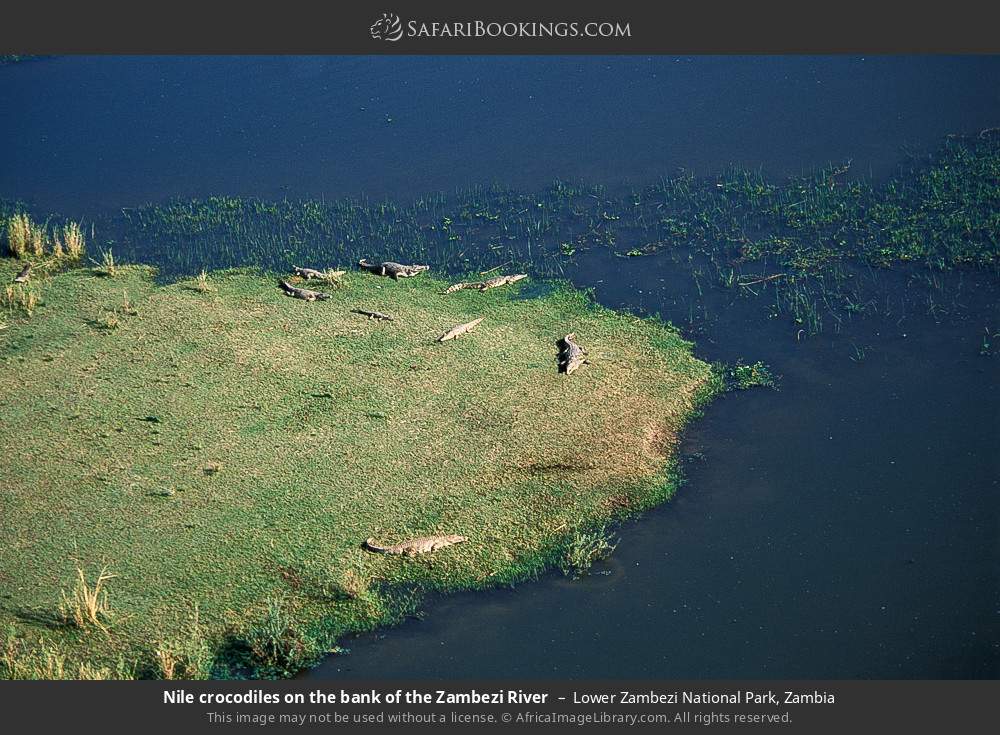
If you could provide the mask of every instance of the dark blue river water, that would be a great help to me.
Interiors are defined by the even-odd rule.
[[[975,131],[995,123],[1000,102],[1000,59],[989,57],[469,57],[281,57],[277,58],[76,57],[10,65],[0,75],[1,196],[26,199],[42,209],[74,214],[179,196],[214,194],[300,195],[333,197],[362,194],[406,198],[495,180],[517,188],[540,188],[557,177],[606,183],[645,182],[680,168],[711,175],[733,162],[758,167],[776,176],[798,173],[818,165],[852,159],[854,173],[890,174],[905,149],[926,150],[947,133]]]
[[[691,278],[662,256],[625,260],[590,252],[566,273],[610,306],[660,314],[688,327],[706,360],[765,359],[782,378],[781,388],[720,399],[687,433],[683,451],[705,459],[686,463],[689,481],[674,501],[622,529],[622,544],[602,573],[572,583],[553,576],[512,590],[452,597],[432,603],[424,620],[346,643],[353,653],[329,659],[314,676],[852,677],[993,677],[1000,674],[1000,404],[998,359],[980,354],[984,329],[1000,329],[996,284],[987,277],[951,285],[948,314],[896,313],[802,342],[753,302],[708,295],[711,317],[698,326],[689,321]],[[0,67],[0,197],[22,198],[39,210],[79,215],[178,196],[207,195],[414,197],[492,181],[526,189],[541,188],[557,177],[607,183],[643,183],[680,168],[711,175],[731,163],[758,166],[776,178],[852,158],[852,174],[885,178],[909,151],[930,151],[944,135],[1000,125],[1000,59],[990,57],[460,58],[155,58],[79,57]]]

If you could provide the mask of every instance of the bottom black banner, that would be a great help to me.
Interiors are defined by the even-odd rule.
[[[89,721],[105,732],[214,732],[313,730],[337,727],[378,732],[477,727],[534,730],[571,727],[610,730],[711,730],[772,729],[786,732],[841,733],[847,730],[906,729],[911,733],[993,727],[1000,683],[993,681],[609,681],[364,681],[330,684],[301,681],[194,682],[3,682],[0,687],[3,721],[9,732],[21,732],[22,728],[72,728]]]

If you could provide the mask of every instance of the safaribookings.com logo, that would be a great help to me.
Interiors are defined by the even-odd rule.
[[[398,15],[391,13],[383,13],[382,17],[370,26],[371,37],[376,40],[395,42],[404,37],[412,38],[631,38],[630,23],[621,21],[604,21],[498,22],[478,20],[469,21],[429,22],[410,20],[404,25]]]
[[[399,40],[403,35],[403,28],[399,16],[391,13],[384,13],[380,19],[370,27],[370,32],[373,39],[393,42]]]

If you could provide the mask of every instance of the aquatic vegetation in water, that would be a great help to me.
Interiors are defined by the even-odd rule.
[[[735,364],[729,365],[722,363],[713,363],[713,381],[717,392],[724,392],[736,390],[747,390],[758,387],[777,388],[777,380],[767,365],[760,361],[748,364],[738,360]]]
[[[984,331],[984,332],[979,353],[980,356],[990,356],[994,354],[994,348],[993,343],[997,336],[996,332],[992,332],[988,326]]]
[[[728,369],[728,373],[732,387],[738,390],[745,390],[755,387],[765,387],[772,388],[776,387],[776,380],[768,367],[762,362],[758,361],[751,364],[744,364],[739,361]]]
[[[771,298],[775,315],[787,317],[799,339],[830,329],[836,330],[866,303],[843,272],[847,265],[880,268],[896,264],[917,264],[929,270],[971,267],[997,270],[1000,260],[1000,135],[986,131],[970,138],[949,137],[935,152],[911,159],[890,182],[880,185],[852,176],[850,162],[781,181],[768,181],[761,171],[733,167],[710,179],[684,173],[612,195],[603,186],[561,181],[537,193],[518,192],[494,184],[449,194],[432,194],[407,203],[361,199],[269,201],[223,196],[134,207],[98,221],[108,250],[111,243],[128,261],[154,264],[163,279],[194,276],[203,270],[249,265],[288,273],[294,265],[352,266],[362,257],[411,260],[457,275],[486,272],[501,266],[538,276],[561,277],[569,257],[604,248],[620,256],[695,255],[701,260],[698,289],[713,284],[736,289],[741,297]],[[35,240],[21,205],[0,202],[0,210],[18,252],[32,254]],[[83,246],[79,226],[57,238],[68,253]]]
[[[560,561],[560,568],[564,575],[576,579],[587,573],[594,563],[608,558],[617,547],[617,540],[605,525],[591,530],[576,529],[571,533],[568,539]]]
[[[645,255],[685,246],[737,266],[764,259],[800,274],[815,273],[847,257],[876,265],[917,260],[938,267],[995,264],[1000,249],[997,172],[1000,168],[1000,143],[989,137],[970,140],[949,139],[937,153],[916,162],[883,187],[845,178],[850,167],[829,167],[776,185],[765,181],[761,173],[732,168],[714,181],[681,174],[620,197],[609,197],[602,187],[570,186],[561,181],[539,194],[523,194],[496,187],[480,187],[450,196],[425,197],[409,205],[361,200],[277,202],[221,197],[127,210],[113,227],[141,260],[153,261],[168,273],[198,267],[249,265],[286,268],[295,259],[353,264],[371,248],[385,254],[410,257],[455,272],[493,267],[500,263],[529,264],[536,274],[560,274],[559,258],[592,247],[618,247],[623,255]]]

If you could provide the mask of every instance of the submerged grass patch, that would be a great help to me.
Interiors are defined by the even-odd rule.
[[[0,337],[0,453],[4,458],[0,519],[0,624],[14,626],[3,676],[114,676],[126,672],[162,677],[285,675],[335,647],[339,637],[412,614],[423,593],[512,584],[558,565],[567,548],[567,528],[592,528],[665,499],[675,486],[670,464],[678,431],[711,384],[712,370],[669,325],[597,307],[578,291],[558,285],[535,298],[517,297],[521,287],[442,294],[445,283],[426,275],[395,282],[355,271],[344,276],[327,301],[308,302],[284,296],[272,276],[249,270],[212,272],[208,290],[187,283],[157,284],[151,268],[117,265],[114,279],[77,267],[47,276],[44,301],[30,319],[12,314]],[[468,542],[413,558],[373,555],[360,546],[371,535],[389,544],[434,534],[462,534]],[[591,361],[569,376],[556,373],[556,339],[572,331]],[[477,329],[445,344],[435,340],[444,330],[483,317]],[[372,320],[353,312],[356,308],[393,314],[395,321]],[[10,279],[18,263],[0,259],[0,278]],[[117,319],[112,330],[102,320],[110,313]]]
[[[688,266],[700,299],[706,287],[729,289],[742,298],[768,299],[773,316],[788,320],[797,339],[840,329],[844,320],[873,311],[871,279],[859,279],[856,272],[902,265],[931,274],[944,270],[972,268],[997,273],[1000,262],[1000,134],[989,129],[972,137],[948,136],[936,150],[907,159],[893,178],[881,184],[852,174],[850,162],[825,166],[807,175],[771,181],[759,170],[731,167],[710,178],[681,173],[641,187],[611,190],[599,185],[558,181],[542,191],[520,192],[496,184],[402,202],[349,199],[326,201],[220,196],[146,204],[103,217],[95,224],[101,238],[96,251],[154,265],[163,278],[194,277],[202,270],[250,266],[287,272],[295,265],[354,264],[362,257],[412,260],[476,280],[499,269],[560,278],[578,256],[601,249],[629,259],[662,254],[650,267]],[[20,203],[0,201],[0,237],[9,230],[7,249],[32,257],[39,236],[45,252],[83,252],[83,236],[79,225],[36,225]],[[113,276],[114,259],[94,265]]]
[[[347,199],[333,202],[306,200],[271,201],[221,196],[128,208],[101,225],[129,260],[154,264],[166,275],[194,275],[201,269],[249,265],[283,270],[308,261],[354,263],[361,257],[401,256],[457,272],[486,271],[502,266],[558,276],[568,258],[596,246],[633,258],[687,247],[710,257],[717,278],[743,290],[764,284],[779,273],[759,273],[751,264],[777,269],[789,283],[851,261],[880,267],[909,261],[939,269],[965,265],[995,268],[1000,261],[1000,135],[995,130],[970,137],[949,136],[938,149],[907,161],[892,180],[879,185],[863,178],[850,179],[850,163],[823,167],[808,175],[772,182],[759,171],[733,167],[707,179],[684,174],[663,178],[649,186],[611,193],[604,186],[557,181],[542,192],[523,193],[496,185],[419,198],[408,204]]]

